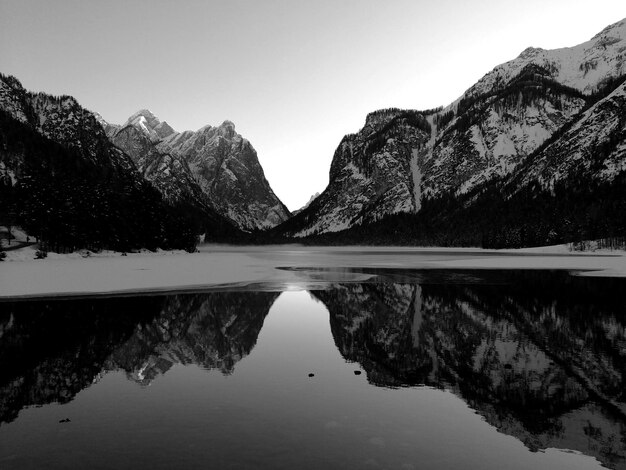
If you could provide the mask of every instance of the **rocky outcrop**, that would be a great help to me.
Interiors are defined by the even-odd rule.
[[[254,149],[249,142],[236,132],[233,122],[226,121],[217,127],[206,126],[196,131],[175,132],[165,121],[162,122],[148,110],[141,110],[131,116],[123,126],[114,126],[101,122],[112,142],[131,155],[146,178],[154,183],[159,190],[168,197],[178,198],[185,197],[196,200],[198,204],[206,204],[244,230],[261,230],[270,228],[286,220],[290,213],[274,193],[266,179]]]
[[[421,174],[417,164],[418,155],[422,152],[430,139],[431,127],[423,113],[396,109],[390,109],[373,113],[368,116],[364,127],[359,133],[345,136],[336,151],[331,165],[328,188],[305,209],[280,227],[286,235],[298,237],[327,232],[336,232],[360,224],[376,221],[387,215],[403,212],[416,212],[420,206],[420,188]]]
[[[494,68],[453,103],[443,108],[426,111],[381,110],[368,116],[365,126],[356,134],[345,136],[333,158],[327,188],[314,203],[280,228],[279,233],[298,237],[344,230],[399,213],[419,213],[425,201],[458,199],[460,205],[471,205],[464,196],[480,192],[495,181],[527,179],[542,173],[547,185],[561,179],[568,185],[566,166],[588,167],[591,179],[612,177],[624,169],[623,121],[619,121],[620,98],[616,94],[610,98],[612,104],[598,104],[626,73],[626,20],[608,27],[589,41],[574,47],[552,50],[529,48],[513,60]],[[399,115],[415,117],[416,125],[396,126]],[[597,149],[605,153],[608,146],[612,148],[612,154],[598,162]],[[599,129],[605,121],[607,129]]]
[[[138,170],[137,165],[128,154],[110,142],[101,123],[101,118],[80,106],[70,95],[58,97],[26,91],[16,78],[0,75],[0,172],[0,197],[3,203],[1,217],[12,217],[12,223],[19,224],[53,250],[71,250],[79,248],[99,249],[106,248],[124,251],[139,248],[178,248],[195,249],[196,234],[207,232],[207,239],[229,236],[240,231],[208,207],[198,218],[207,219],[212,223],[198,222],[188,205],[162,197]]]

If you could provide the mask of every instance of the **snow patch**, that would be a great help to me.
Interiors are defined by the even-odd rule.
[[[418,160],[418,149],[412,149],[412,157],[410,162],[413,184],[414,213],[418,213],[421,208],[421,187],[422,175],[419,167]]]

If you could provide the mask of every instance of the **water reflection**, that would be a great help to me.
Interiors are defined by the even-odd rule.
[[[108,371],[123,370],[131,380],[146,386],[156,377],[170,369],[174,363],[196,364],[208,369],[218,369],[225,374],[232,373],[237,362],[250,353],[255,344],[266,315],[279,293],[263,292],[215,292],[209,294],[72,300],[5,303],[0,314],[0,422],[10,422],[17,417],[19,410],[27,406],[56,402],[65,403]]]
[[[425,385],[454,392],[498,431],[517,438],[533,451],[552,447],[573,450],[595,457],[611,469],[626,467],[626,402],[624,383],[626,360],[626,313],[621,294],[625,284],[618,280],[576,278],[562,273],[528,272],[509,273],[469,272],[380,272],[381,277],[371,282],[336,284],[310,294],[327,308],[333,340],[342,357],[363,367],[370,385],[387,388]],[[0,421],[9,427],[23,408],[50,403],[66,403],[111,371],[123,371],[127,378],[145,387],[176,364],[194,364],[229,376],[238,362],[253,350],[266,317],[279,293],[267,292],[215,292],[203,294],[3,303],[0,312]]]
[[[417,284],[408,283],[347,285],[336,285],[333,290],[313,293],[329,308],[333,337],[343,356],[364,366],[371,384],[390,387],[421,384],[451,388],[498,430],[516,437],[532,450],[554,447],[575,450],[594,456],[610,467],[622,466],[626,457],[626,411],[624,380],[626,361],[626,311],[620,293],[624,285],[618,281],[578,278],[556,273],[501,273],[496,276],[488,275],[479,283],[470,275],[467,283]]]

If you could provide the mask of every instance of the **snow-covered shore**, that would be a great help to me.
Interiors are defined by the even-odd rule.
[[[609,253],[569,253],[565,247],[493,251],[464,248],[459,249],[398,247],[305,247],[297,245],[243,247],[222,245],[206,245],[201,247],[199,253],[171,252],[122,254],[110,252],[95,254],[75,253],[64,255],[50,253],[45,260],[33,260],[35,248],[28,247],[8,253],[8,260],[0,263],[0,298],[10,298],[67,295],[97,295],[188,290],[240,288],[264,286],[279,290],[308,288],[313,284],[359,279],[367,276],[350,272],[349,268],[444,269],[563,269],[590,276],[626,277],[626,257],[623,252]],[[280,269],[276,268],[328,268],[324,273]]]

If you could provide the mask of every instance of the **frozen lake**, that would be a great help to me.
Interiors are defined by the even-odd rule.
[[[459,469],[626,468],[626,405],[624,375],[626,371],[626,308],[623,301],[626,279],[571,276],[562,271],[446,269],[392,270],[385,264],[350,271],[345,254],[323,252],[320,266],[333,256],[333,270],[297,269],[316,260],[310,252],[302,266],[289,261],[273,280],[264,281],[267,254],[246,254],[259,276],[231,290],[135,296],[9,301],[0,302],[0,468],[231,468],[235,469],[400,468]],[[460,255],[431,253],[427,262],[445,261]],[[388,254],[378,259],[391,264],[407,254]],[[72,260],[76,263],[108,262],[104,260]]]
[[[369,277],[363,270],[382,269],[408,270],[419,269],[557,269],[581,273],[587,276],[626,277],[626,255],[610,253],[569,254],[564,248],[491,251],[471,248],[439,249],[401,247],[306,247],[295,245],[250,247],[217,245],[200,246],[200,253],[139,253],[122,256],[118,253],[107,253],[84,255],[77,253],[62,255],[50,253],[46,260],[33,260],[34,248],[8,252],[10,261],[0,263],[0,298],[30,298],[36,296],[58,296],[129,294],[156,292],[184,292],[232,289],[272,288],[276,290],[303,289],[331,282],[350,280],[364,280]]]

